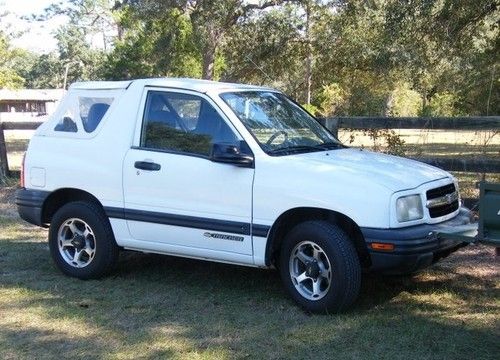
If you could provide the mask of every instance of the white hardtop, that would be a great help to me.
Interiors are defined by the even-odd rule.
[[[142,86],[179,88],[180,89],[191,90],[205,93],[209,91],[214,91],[218,92],[236,90],[274,90],[271,88],[253,85],[240,84],[187,78],[151,78],[147,79],[140,79],[124,81],[99,81],[79,82],[73,83],[70,87],[71,90],[95,90],[118,89],[126,89],[133,83]]]

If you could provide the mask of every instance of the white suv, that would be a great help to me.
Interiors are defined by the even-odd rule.
[[[415,161],[344,146],[301,107],[278,91],[262,87],[187,79],[147,79],[131,81],[75,83],[70,89],[53,116],[37,130],[29,145],[23,166],[22,185],[15,200],[21,217],[30,223],[50,227],[49,244],[54,262],[66,274],[83,279],[100,277],[112,269],[121,249],[188,257],[256,267],[278,267],[287,292],[298,304],[311,311],[341,311],[353,303],[359,292],[362,270],[393,272],[411,272],[429,265],[464,245],[458,241],[440,240],[434,232],[470,223],[469,210],[461,208],[456,180],[447,172]]]

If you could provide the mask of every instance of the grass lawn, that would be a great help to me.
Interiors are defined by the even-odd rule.
[[[82,281],[64,276],[53,265],[49,255],[45,231],[29,225],[18,218],[12,205],[13,188],[0,188],[0,359],[32,358],[95,357],[110,359],[134,358],[227,359],[240,358],[261,359],[497,359],[500,352],[500,294],[499,261],[491,247],[471,246],[455,254],[429,269],[412,277],[386,277],[370,275],[364,277],[360,299],[350,312],[342,315],[311,315],[297,308],[285,295],[276,272],[163,256],[122,252],[117,270],[111,276],[99,281]]]

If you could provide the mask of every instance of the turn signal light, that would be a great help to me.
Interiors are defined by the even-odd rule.
[[[384,243],[371,243],[370,247],[374,250],[389,251],[393,251],[394,249],[394,244]]]

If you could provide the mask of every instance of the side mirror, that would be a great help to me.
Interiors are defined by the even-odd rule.
[[[253,168],[254,164],[254,158],[252,154],[242,153],[240,147],[234,144],[220,143],[216,143],[212,145],[212,150],[210,156],[211,161],[222,163],[232,164],[241,167],[246,167]]]

